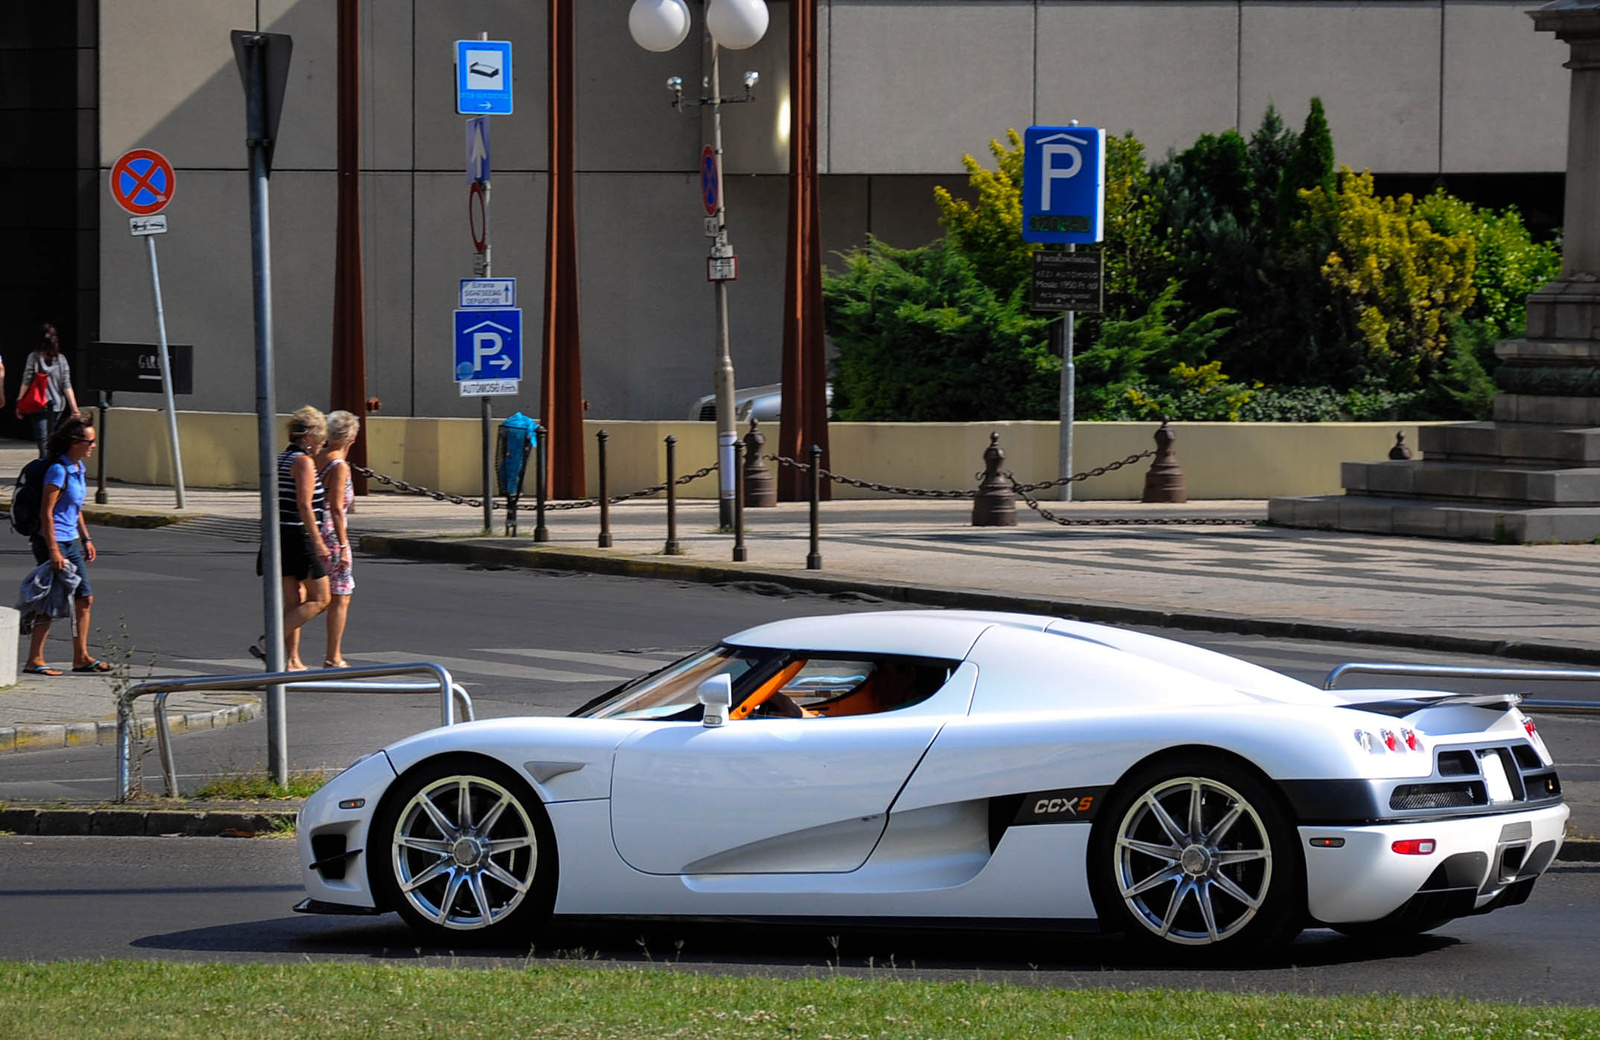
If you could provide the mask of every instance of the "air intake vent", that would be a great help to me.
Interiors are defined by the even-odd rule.
[[[354,853],[347,853],[347,836],[341,833],[313,834],[311,838],[312,851],[315,861],[314,866],[326,880],[341,880],[345,878],[348,865]]]
[[[1524,770],[1537,770],[1543,768],[1543,764],[1534,748],[1527,743],[1512,745],[1511,751],[1519,767]]]
[[[1397,810],[1417,810],[1472,807],[1487,804],[1487,798],[1483,783],[1476,781],[1458,783],[1403,785],[1396,788],[1391,796],[1390,807]]]
[[[714,421],[716,418],[716,406],[714,401],[702,405],[699,414],[699,421]]]
[[[1442,776],[1469,775],[1476,775],[1480,772],[1475,755],[1471,751],[1461,750],[1440,751],[1438,755],[1438,773]]]

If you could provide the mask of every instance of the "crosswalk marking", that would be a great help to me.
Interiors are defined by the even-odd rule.
[[[568,662],[576,664],[589,664],[605,668],[618,670],[628,675],[637,674],[671,663],[685,655],[671,652],[633,654],[603,653],[537,648],[515,647],[473,648],[474,653],[489,653]]]

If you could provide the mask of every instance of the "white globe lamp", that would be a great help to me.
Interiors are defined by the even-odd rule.
[[[749,48],[761,40],[768,26],[769,15],[765,0],[710,0],[706,12],[706,25],[715,42],[720,46],[732,50],[741,50]]]
[[[684,41],[690,29],[690,13],[685,0],[635,0],[629,12],[628,25],[634,41],[643,49],[654,52],[670,51]]]

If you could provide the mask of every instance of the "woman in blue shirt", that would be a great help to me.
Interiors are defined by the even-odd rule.
[[[60,572],[71,562],[80,580],[74,595],[73,672],[110,672],[110,666],[89,656],[87,643],[93,597],[86,565],[97,557],[81,511],[86,495],[86,459],[95,447],[96,432],[82,417],[74,416],[64,420],[49,437],[46,455],[55,460],[49,467],[44,480],[39,531],[32,536],[31,545],[36,562],[42,564],[48,561]],[[44,645],[51,626],[46,617],[35,620],[25,672],[50,676],[61,676],[61,670],[49,667],[44,660]]]

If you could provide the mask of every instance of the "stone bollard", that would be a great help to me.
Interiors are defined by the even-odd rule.
[[[1013,482],[1000,468],[1006,454],[998,446],[998,432],[992,432],[989,446],[983,453],[985,468],[973,505],[971,526],[1017,526],[1016,499]]]
[[[749,431],[743,439],[744,453],[743,478],[744,487],[743,502],[746,507],[757,508],[775,507],[777,503],[774,477],[762,459],[766,437],[759,432],[757,419],[752,418]]]
[[[1169,428],[1169,420],[1164,418],[1154,437],[1157,453],[1147,472],[1141,501],[1145,503],[1183,503],[1187,501],[1186,481],[1175,454],[1174,445],[1176,438],[1175,432]]]
[[[1409,460],[1413,458],[1412,449],[1405,442],[1405,431],[1398,431],[1396,435],[1396,444],[1389,450],[1388,458],[1394,461]]]

